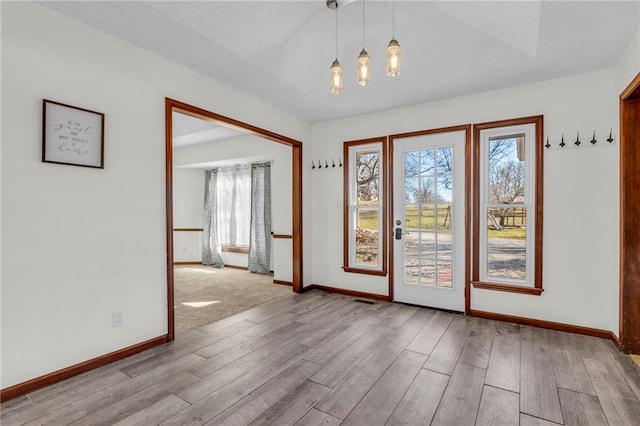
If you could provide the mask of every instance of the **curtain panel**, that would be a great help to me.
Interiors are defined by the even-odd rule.
[[[251,212],[250,243],[248,263],[248,267],[251,272],[266,274],[270,274],[271,252],[271,188],[270,165],[268,162],[263,164],[252,164],[251,169]]]
[[[246,247],[250,245],[251,192],[251,165],[238,165],[236,166],[217,168],[217,223],[218,241],[221,246]]]
[[[218,268],[224,267],[224,262],[221,255],[220,249],[220,245],[217,233],[218,226],[217,213],[217,169],[205,171],[204,215],[203,220],[203,233],[202,264],[209,265]]]

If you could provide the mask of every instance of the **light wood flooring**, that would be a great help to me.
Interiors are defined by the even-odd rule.
[[[300,295],[296,294],[188,332],[170,343],[2,404],[1,425],[187,425],[196,424],[219,425],[449,425],[640,425],[640,372],[632,361],[607,340],[486,320],[424,308],[380,302],[363,303],[361,299],[314,291]]]

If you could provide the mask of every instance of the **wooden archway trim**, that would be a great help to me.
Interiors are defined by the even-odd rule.
[[[640,141],[640,72],[620,95],[620,298],[619,339],[621,348],[626,352],[640,354],[640,221],[637,213],[640,209]]]
[[[244,133],[256,136],[292,147],[292,250],[293,254],[292,265],[292,282],[293,292],[302,293],[303,268],[302,201],[302,142],[210,111],[169,98],[165,98],[165,143],[166,165],[165,169],[166,185],[166,241],[168,332],[168,341],[174,340],[174,284],[173,261],[173,132],[172,113],[177,112],[225,126]]]

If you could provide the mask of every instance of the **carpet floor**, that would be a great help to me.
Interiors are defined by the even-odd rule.
[[[273,276],[256,274],[243,270],[228,268],[219,269],[200,265],[191,265],[187,266],[176,266],[174,270],[174,296],[175,332],[180,333],[236,314],[265,303],[290,295],[292,291],[292,287],[273,284]]]

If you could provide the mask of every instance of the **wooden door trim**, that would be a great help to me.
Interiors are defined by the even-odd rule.
[[[639,72],[620,95],[620,109],[619,113],[620,125],[620,168],[619,172],[620,188],[620,231],[619,298],[619,340],[621,349],[627,352],[640,353],[640,331],[637,326],[635,330],[630,329],[629,321],[637,325],[640,324],[640,318],[637,318],[638,312],[637,300],[635,308],[631,306],[634,302],[633,286],[640,287],[640,279],[629,276],[625,273],[628,265],[634,261],[633,253],[628,255],[626,246],[629,237],[626,232],[625,221],[628,214],[636,214],[632,211],[632,206],[628,207],[627,190],[625,182],[628,174],[640,174],[640,167],[635,163],[636,170],[629,170],[626,164],[633,165],[634,161],[627,161],[632,142],[639,144],[637,140],[633,142],[626,116],[627,107],[632,103],[640,102],[640,74]],[[640,146],[636,145],[636,149],[640,151]],[[640,251],[640,246],[634,248]],[[640,201],[635,200],[636,206]],[[636,287],[634,292],[640,291]],[[631,314],[637,317],[630,318]]]
[[[464,152],[465,160],[464,164],[465,170],[464,206],[465,216],[465,245],[463,249],[465,254],[464,269],[464,280],[465,314],[470,315],[471,299],[470,283],[471,269],[470,254],[471,232],[470,224],[471,210],[470,198],[471,196],[471,168],[471,146],[472,124],[465,124],[454,126],[424,130],[390,135],[388,138],[388,175],[387,179],[388,191],[388,199],[387,214],[389,218],[387,228],[388,235],[393,235],[393,207],[394,203],[393,184],[394,173],[393,166],[394,144],[395,140],[412,137],[459,131],[465,131],[465,147]],[[389,273],[389,300],[394,301],[394,240],[390,237],[388,245]]]
[[[166,224],[166,248],[167,286],[168,334],[168,341],[174,340],[174,308],[173,239],[173,134],[172,112],[177,112],[235,129],[246,134],[257,136],[292,148],[292,258],[292,286],[294,292],[301,293],[303,280],[303,260],[302,173],[302,142],[250,124],[228,117],[170,98],[165,98],[165,146]]]

